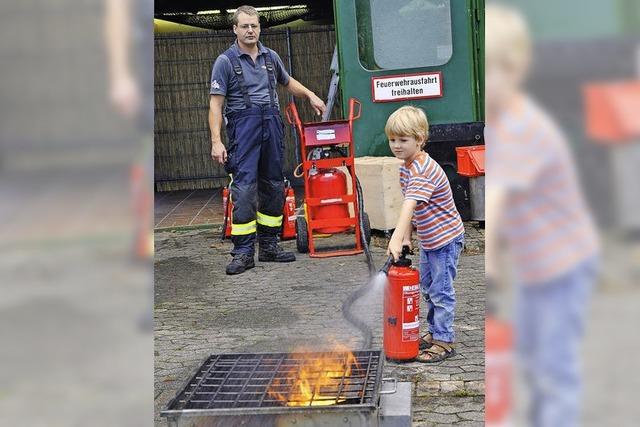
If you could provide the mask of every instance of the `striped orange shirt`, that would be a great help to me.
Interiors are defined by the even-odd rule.
[[[421,152],[417,158],[409,165],[400,166],[400,181],[401,189],[405,199],[415,200],[417,204],[413,217],[413,222],[416,227],[418,238],[423,249],[428,250],[433,250],[443,247],[457,237],[464,233],[464,227],[460,216],[456,208],[448,179],[440,165],[425,152]]]
[[[508,245],[517,279],[524,284],[541,283],[558,277],[588,258],[596,254],[598,246],[597,233],[580,190],[573,160],[567,142],[555,123],[531,99],[520,97],[493,123],[488,122],[485,130],[487,185],[505,189],[507,196],[506,205],[502,213],[504,220],[499,223],[498,231]]]

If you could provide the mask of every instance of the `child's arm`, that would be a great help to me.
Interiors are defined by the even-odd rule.
[[[486,225],[485,236],[485,274],[487,278],[494,281],[499,276],[500,260],[502,256],[502,249],[499,240],[499,230],[502,219],[503,219],[501,214],[504,210],[507,200],[507,195],[506,190],[497,185],[492,185],[487,188],[485,199],[486,199],[485,216]]]
[[[402,251],[402,247],[408,237],[410,242],[410,238],[412,230],[412,224],[411,222],[415,208],[417,204],[416,200],[409,199],[405,199],[400,212],[398,222],[389,243],[387,251],[387,255],[393,255],[395,261],[400,257]]]
[[[402,245],[405,246],[409,246],[411,250],[413,250],[412,237],[413,225],[414,224],[410,223],[404,236]]]

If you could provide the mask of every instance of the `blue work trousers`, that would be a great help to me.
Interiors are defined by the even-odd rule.
[[[284,178],[282,169],[284,150],[284,125],[278,109],[270,106],[257,105],[250,108],[227,114],[227,134],[229,141],[227,162],[224,167],[231,176],[231,197],[233,202],[232,229],[233,255],[241,253],[254,255],[256,234],[260,243],[277,243],[281,226],[285,195],[284,190]]]

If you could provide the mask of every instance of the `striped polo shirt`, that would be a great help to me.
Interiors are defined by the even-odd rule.
[[[405,199],[416,200],[417,204],[412,221],[416,227],[419,240],[422,248],[426,250],[433,250],[438,249],[449,243],[455,238],[464,233],[464,227],[460,216],[456,208],[448,179],[441,166],[425,152],[421,152],[416,159],[412,161],[410,165],[404,164],[400,167],[400,181],[401,189]]]
[[[597,233],[580,189],[574,163],[567,142],[555,123],[541,109],[534,101],[524,96],[515,97],[509,108],[502,112],[493,123],[488,121],[485,129],[487,185],[505,190],[507,198],[497,230],[507,245],[516,279],[525,284],[543,283],[556,278],[569,271],[579,263],[596,254],[598,247]]]

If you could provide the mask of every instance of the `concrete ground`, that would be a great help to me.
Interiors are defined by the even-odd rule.
[[[348,343],[358,349],[359,333],[342,319],[341,309],[343,300],[367,280],[368,274],[364,255],[323,259],[315,259],[298,253],[298,262],[287,264],[273,264],[257,263],[256,268],[240,276],[225,276],[224,268],[229,259],[230,243],[219,241],[219,229],[156,232],[155,285],[155,418],[157,426],[166,424],[158,414],[196,367],[211,353],[289,351],[302,346],[312,349],[326,349],[335,341]],[[461,257],[456,287],[458,301],[455,327],[458,339],[458,356],[434,365],[416,363],[402,364],[385,363],[385,375],[413,383],[413,418],[415,426],[457,425],[462,426],[484,425],[484,260],[481,243],[482,233],[468,224],[468,250]],[[382,348],[381,320],[382,296],[374,293],[366,296],[355,305],[354,311],[371,325],[374,331],[374,348]],[[372,249],[376,264],[381,265],[385,257],[380,243]],[[295,250],[295,242],[284,242],[285,249]]]

